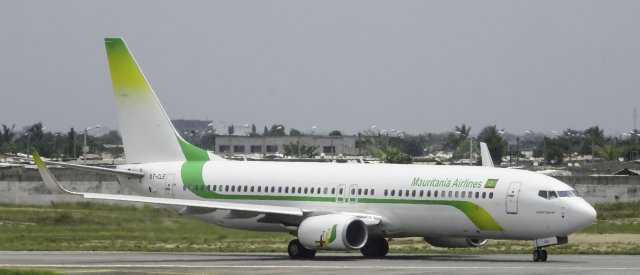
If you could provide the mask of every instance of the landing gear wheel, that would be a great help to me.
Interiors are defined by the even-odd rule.
[[[371,239],[367,240],[366,244],[361,249],[361,253],[366,257],[385,257],[388,252],[389,248],[387,240],[383,238],[381,239]]]
[[[548,255],[546,250],[538,249],[536,249],[533,254],[533,261],[536,262],[546,262],[547,260]]]
[[[306,248],[302,246],[298,239],[291,240],[288,246],[288,253],[291,259],[307,259],[312,258],[315,256],[316,252],[315,250],[311,250]]]

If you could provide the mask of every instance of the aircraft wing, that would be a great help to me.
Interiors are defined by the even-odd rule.
[[[45,164],[36,151],[32,147],[31,151],[35,163],[42,178],[47,188],[53,192],[58,193],[67,193],[82,196],[91,199],[99,199],[123,201],[149,203],[168,205],[202,208],[231,210],[270,214],[276,214],[294,216],[303,216],[303,212],[301,208],[279,206],[246,204],[211,201],[191,200],[183,199],[161,198],[131,195],[124,195],[93,193],[75,192],[63,188],[48,169]],[[131,176],[138,176],[134,172]],[[128,173],[134,171],[126,171]]]

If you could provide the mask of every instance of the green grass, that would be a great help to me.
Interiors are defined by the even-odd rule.
[[[24,269],[0,269],[0,275],[54,275],[63,274],[61,273],[44,270]]]
[[[62,250],[101,251],[155,251],[232,252],[278,252],[285,253],[287,244],[294,237],[285,233],[254,232],[224,228],[182,217],[168,210],[148,206],[142,207],[112,205],[96,203],[59,203],[48,206],[34,206],[0,205],[0,250],[28,250],[39,251]],[[594,225],[579,232],[589,238],[605,238],[611,234],[640,234],[640,202],[596,205],[598,220]],[[485,246],[475,249],[442,249],[431,247],[418,238],[394,239],[390,244],[392,253],[530,253],[532,249],[532,242],[516,241],[492,241]],[[633,243],[626,244],[622,242],[611,246],[609,242],[569,242],[571,244],[549,248],[551,253],[572,254],[590,253],[607,254],[640,254],[640,245]]]

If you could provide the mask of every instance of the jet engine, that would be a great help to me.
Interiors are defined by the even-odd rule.
[[[487,243],[487,239],[467,238],[434,238],[424,237],[424,240],[431,245],[435,247],[450,248],[462,248],[479,247]]]
[[[340,250],[359,249],[364,246],[368,238],[368,230],[363,221],[353,216],[337,214],[327,214],[329,215],[314,216],[306,219],[299,225],[297,235],[300,242],[305,248],[316,250]]]

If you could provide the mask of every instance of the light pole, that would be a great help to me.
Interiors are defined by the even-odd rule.
[[[87,139],[88,131],[94,130],[99,128],[102,126],[100,125],[96,125],[95,127],[91,127],[91,126],[84,129],[84,134],[83,157],[83,161],[85,165],[87,164],[86,153],[89,151],[87,145]]]

